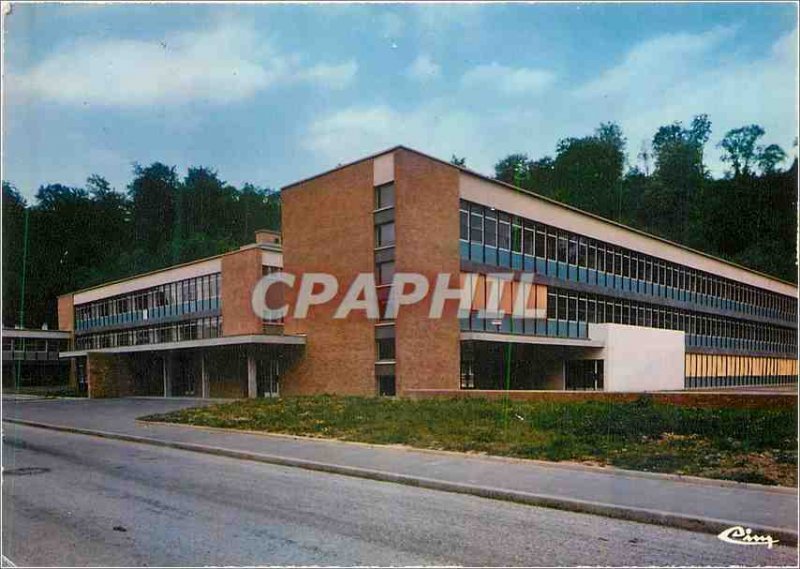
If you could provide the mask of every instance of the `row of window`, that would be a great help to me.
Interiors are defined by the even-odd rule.
[[[633,301],[616,299],[593,294],[578,293],[551,288],[547,291],[547,319],[518,319],[508,315],[501,319],[483,318],[479,311],[473,311],[469,318],[461,318],[461,329],[467,331],[486,331],[519,334],[579,338],[588,337],[588,323],[615,323],[665,329],[681,330],[686,333],[686,347],[711,347],[782,353],[793,353],[797,347],[797,330],[790,328],[760,324],[733,318],[721,317]]]
[[[558,278],[679,300],[763,316],[793,321],[798,313],[796,299],[737,282],[553,227],[462,200],[460,214],[461,257],[466,260],[540,273]]]
[[[216,316],[179,322],[166,325],[150,326],[117,331],[89,333],[77,336],[75,340],[76,350],[87,350],[183,341],[216,338],[222,336],[222,317]]]
[[[220,308],[221,274],[215,273],[161,285],[76,306],[75,311],[75,327],[77,331],[98,327],[123,324],[175,316]]]
[[[707,388],[786,384],[797,382],[797,359],[698,354],[687,354],[685,360],[685,388]]]
[[[64,339],[51,339],[33,338],[11,337],[3,337],[2,342],[2,349],[4,352],[9,351],[32,352],[50,352],[55,353],[66,350],[68,345],[68,340]]]

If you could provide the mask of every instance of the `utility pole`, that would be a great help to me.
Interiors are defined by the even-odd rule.
[[[24,330],[25,326],[25,317],[24,313],[25,305],[26,274],[27,268],[28,243],[29,227],[29,208],[25,207],[23,246],[23,252],[20,293],[19,324]],[[21,359],[17,359],[16,363],[15,384],[15,389],[18,391],[20,387],[21,365]],[[25,340],[22,336],[22,352],[24,358],[25,348]]]

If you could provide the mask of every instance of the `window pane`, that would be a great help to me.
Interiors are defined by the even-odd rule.
[[[527,255],[533,255],[534,251],[534,247],[535,233],[533,230],[526,227],[524,231],[523,240],[523,253]]]
[[[395,225],[394,221],[389,223],[383,224],[376,226],[376,246],[384,246],[394,244],[395,240]]]
[[[472,242],[477,243],[483,243],[483,217],[480,213],[472,212],[471,215],[471,230],[470,238]]]
[[[376,188],[376,209],[395,206],[395,199],[394,184],[390,183]]]
[[[377,266],[377,284],[380,285],[391,284],[393,278],[394,272],[394,261],[379,263]]]

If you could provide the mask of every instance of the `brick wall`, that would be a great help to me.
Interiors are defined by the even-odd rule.
[[[94,353],[88,353],[87,361],[88,394],[90,398],[124,397],[134,394],[134,379],[132,367],[127,356],[114,354]]]
[[[459,287],[459,177],[456,169],[405,150],[395,152],[396,220],[396,271],[420,273],[428,279],[432,291],[439,273],[451,273],[451,288]],[[423,302],[401,307],[396,322],[396,369],[398,394],[405,395],[409,389],[426,388],[454,389],[459,387],[460,360],[459,324],[456,314],[457,302],[448,302],[442,319],[429,320],[430,294]]]
[[[73,294],[66,294],[58,297],[58,311],[57,315],[58,319],[58,329],[64,331],[74,331],[74,313]]]
[[[373,160],[367,160],[346,167],[282,191],[282,230],[285,271],[298,276],[308,272],[322,272],[334,275],[339,282],[339,292],[331,302],[311,308],[306,319],[287,318],[284,329],[287,334],[307,334],[305,353],[296,364],[286,371],[281,381],[281,394],[286,395],[325,393],[373,395],[377,392],[374,371],[375,354],[374,339],[374,322],[367,319],[363,311],[354,311],[346,319],[335,320],[333,314],[356,275],[362,272],[374,272],[373,177]],[[287,293],[287,301],[293,307],[299,285]]]
[[[222,257],[221,296],[222,332],[224,336],[262,333],[262,320],[253,312],[251,298],[253,289],[262,276],[262,255],[260,249],[252,248],[243,250]]]

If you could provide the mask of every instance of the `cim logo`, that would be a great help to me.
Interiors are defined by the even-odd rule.
[[[769,535],[760,535],[754,534],[750,528],[745,528],[741,526],[733,526],[718,534],[719,539],[728,543],[743,545],[766,545],[770,550],[774,544],[779,543],[779,540],[774,539]]]

